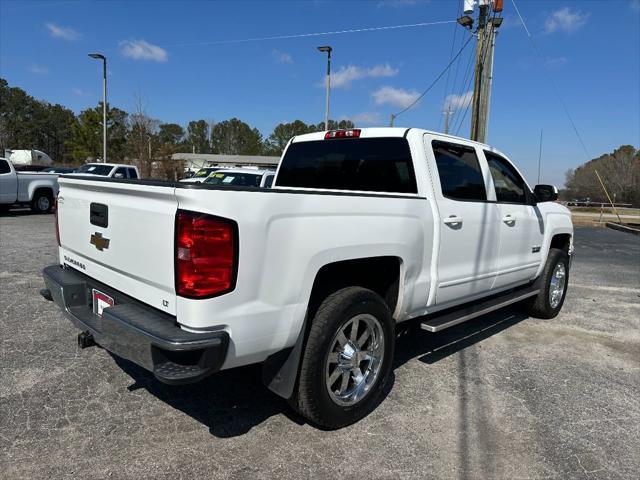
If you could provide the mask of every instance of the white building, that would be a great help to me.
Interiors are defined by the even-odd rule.
[[[215,166],[226,167],[224,168],[253,166],[256,167],[277,167],[280,160],[279,156],[236,155],[213,154],[176,153],[172,155],[172,160],[181,160],[185,162],[185,170],[196,171],[204,167]]]

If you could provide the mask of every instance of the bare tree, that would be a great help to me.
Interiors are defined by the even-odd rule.
[[[134,108],[129,117],[128,151],[131,156],[135,160],[143,178],[151,177],[154,158],[155,137],[157,133],[160,122],[147,115],[146,105],[140,94],[136,94],[134,98]]]
[[[573,170],[569,170],[566,175],[566,184],[570,198],[581,198],[588,197],[595,201],[606,201],[606,196],[594,172],[598,171],[609,194],[619,202],[636,204],[640,203],[640,151],[629,145],[623,145],[610,154],[603,155],[584,164]]]

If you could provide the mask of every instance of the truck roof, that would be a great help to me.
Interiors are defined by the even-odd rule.
[[[456,141],[470,142],[483,147],[493,149],[488,145],[473,141],[466,138],[420,128],[406,127],[369,127],[365,128],[356,128],[361,131],[360,138],[391,137],[403,137],[410,131],[414,131],[446,137]],[[299,142],[319,140],[323,140],[327,131],[320,131],[307,134],[299,135],[293,138],[292,142]],[[351,129],[341,129],[344,130],[353,130]]]
[[[275,169],[253,168],[219,168],[215,173],[244,173],[258,175],[262,175],[268,173],[275,173]]]
[[[113,163],[93,162],[89,162],[84,165],[101,165],[115,167],[131,167],[135,168],[136,166],[135,165],[125,164]]]

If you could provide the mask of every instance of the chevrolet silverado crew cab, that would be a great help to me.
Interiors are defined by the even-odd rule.
[[[294,137],[285,148],[272,189],[218,184],[189,184],[62,176],[57,213],[59,263],[45,268],[43,295],[57,303],[81,332],[77,340],[82,347],[96,344],[149,370],[162,382],[177,384],[197,381],[217,371],[262,362],[264,383],[273,391],[286,399],[313,424],[329,429],[352,424],[372,410],[379,400],[392,367],[396,331],[412,323],[432,333],[516,302],[537,318],[555,318],[562,306],[567,291],[573,231],[569,210],[555,202],[558,193],[553,186],[539,185],[532,190],[508,157],[488,145],[414,128],[369,128],[312,133]]]
[[[0,210],[7,209],[15,204],[20,205],[29,205],[34,213],[50,213],[54,205],[54,201],[58,191],[58,175],[33,172],[16,172],[12,162],[4,158],[0,158]]]

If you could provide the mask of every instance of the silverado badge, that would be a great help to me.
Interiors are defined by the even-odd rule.
[[[96,247],[99,251],[102,251],[109,248],[110,239],[106,238],[104,238],[100,232],[95,232],[97,233],[92,234],[90,239],[90,243]]]

